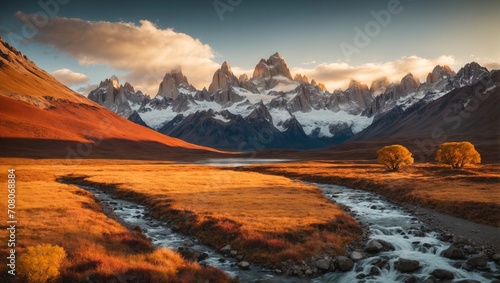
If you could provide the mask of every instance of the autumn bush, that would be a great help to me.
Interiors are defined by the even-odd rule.
[[[28,282],[39,283],[52,281],[59,277],[61,264],[66,256],[64,249],[60,246],[47,244],[41,244],[43,245],[30,246],[23,252],[19,258],[19,267],[20,275],[26,278]]]
[[[440,164],[446,164],[451,165],[452,168],[457,169],[462,167],[468,164],[477,164],[481,162],[480,154],[476,150],[473,144],[463,141],[465,142],[449,142],[441,144],[437,152],[436,159]]]
[[[397,171],[403,166],[409,165],[413,164],[414,160],[411,153],[408,149],[401,145],[389,145],[391,146],[386,146],[378,150],[377,153],[378,155],[377,162],[385,166],[388,170]]]

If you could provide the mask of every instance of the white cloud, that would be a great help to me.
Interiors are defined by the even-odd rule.
[[[143,19],[139,24],[122,22],[90,21],[74,18],[53,17],[49,19],[46,25],[38,28],[38,32],[32,40],[50,45],[77,59],[81,65],[93,65],[104,64],[126,73],[122,79],[130,82],[134,87],[154,96],[158,90],[158,86],[165,73],[180,66],[190,82],[198,88],[209,85],[214,72],[220,65],[213,60],[214,54],[210,46],[186,34],[175,32],[172,28],[160,29],[153,23]],[[16,16],[21,19],[32,20],[33,16],[17,11]]]
[[[488,62],[483,64],[483,66],[487,68],[489,70],[500,70],[500,63],[493,61],[492,62]]]
[[[98,85],[96,84],[87,84],[87,85],[80,87],[77,90],[76,88],[76,92],[77,92],[87,97],[90,92],[98,87]]]
[[[63,68],[52,72],[52,75],[61,82],[67,86],[74,86],[84,84],[89,82],[89,78],[84,74],[75,72],[69,69]]]
[[[296,67],[291,70],[292,74],[299,73],[324,84],[329,90],[333,90],[339,88],[345,89],[348,85],[351,79],[357,80],[370,86],[371,82],[384,76],[388,78],[391,82],[399,82],[404,75],[411,72],[413,75],[421,80],[425,80],[426,76],[437,65],[448,65],[452,67],[458,63],[453,56],[443,56],[433,59],[428,59],[416,56],[409,56],[397,60],[380,63],[369,63],[353,66],[344,62],[334,63],[324,63],[317,65],[313,68],[302,68]]]

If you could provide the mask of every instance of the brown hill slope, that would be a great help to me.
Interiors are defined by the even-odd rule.
[[[221,152],[205,147],[195,145],[166,136],[131,122],[115,114],[67,88],[49,74],[39,68],[24,55],[0,39],[0,157],[41,157],[64,158],[128,158],[151,159],[190,159],[208,155],[220,154]]]

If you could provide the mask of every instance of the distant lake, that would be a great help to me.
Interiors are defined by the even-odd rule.
[[[236,166],[242,166],[258,164],[265,164],[278,163],[294,161],[293,159],[270,159],[248,158],[214,158],[212,159],[207,159],[196,162],[196,164],[208,165],[213,166],[225,166],[229,167]]]

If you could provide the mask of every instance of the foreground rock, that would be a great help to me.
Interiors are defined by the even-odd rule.
[[[486,266],[488,262],[488,257],[483,253],[481,253],[474,256],[473,256],[466,261],[467,264],[473,267],[484,267]]]
[[[383,245],[377,240],[372,240],[368,242],[365,248],[365,251],[371,253],[377,253],[383,250]]]
[[[399,270],[400,272],[405,273],[411,273],[419,269],[420,267],[420,262],[416,260],[411,260],[407,259],[399,258],[397,262],[395,264],[395,268]]]
[[[443,252],[443,256],[447,258],[454,259],[464,259],[465,257],[465,253],[464,255],[463,251],[452,245],[453,246],[451,246]]]
[[[238,267],[243,270],[248,270],[250,268],[250,264],[249,263],[245,261],[242,261],[238,263]]]
[[[330,269],[330,262],[328,262],[328,261],[324,259],[321,259],[316,261],[316,267],[321,270],[324,271],[326,271]]]
[[[348,271],[352,269],[354,265],[354,262],[350,259],[344,256],[340,256],[337,258],[337,262],[338,268],[342,271]]]
[[[200,252],[191,248],[185,247],[181,247],[177,249],[182,256],[182,257],[190,261],[201,261],[207,258],[209,254]]]
[[[430,274],[433,276],[439,279],[444,280],[450,280],[454,278],[454,274],[452,272],[442,269],[436,269]]]

